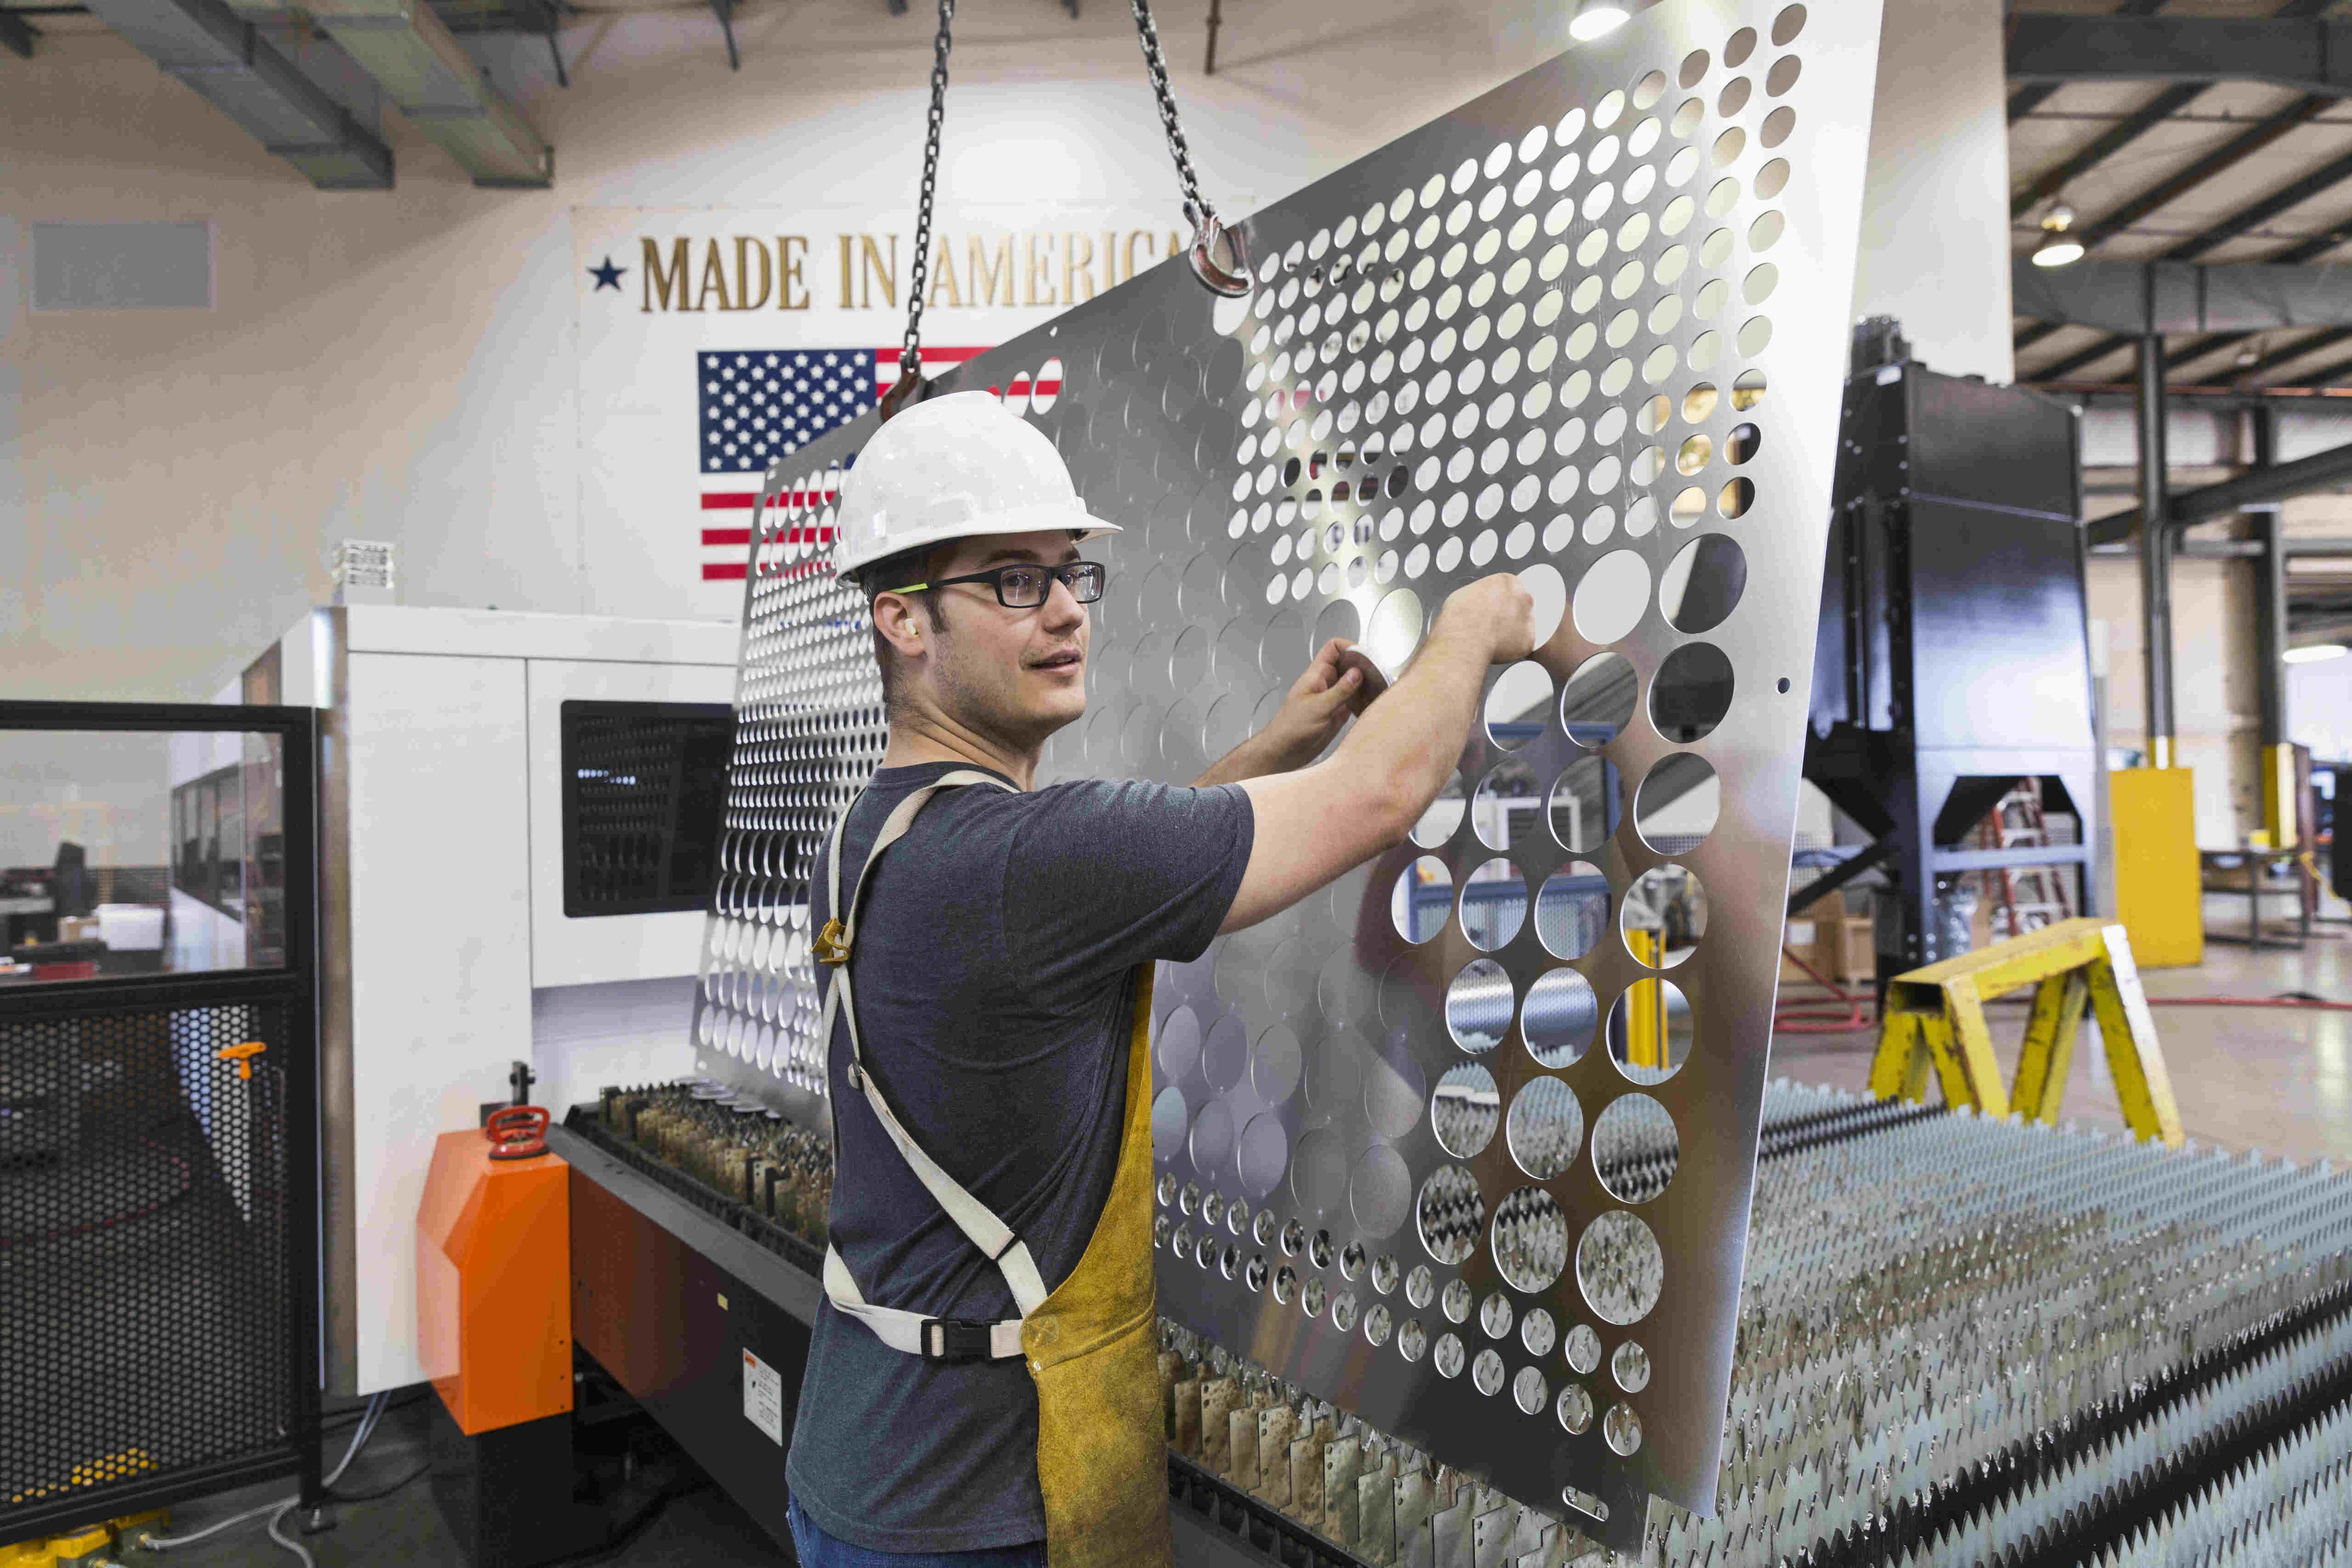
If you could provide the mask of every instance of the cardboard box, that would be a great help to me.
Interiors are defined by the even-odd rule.
[[[62,942],[95,942],[100,939],[100,922],[96,915],[81,917],[61,917],[58,921],[58,941]]]

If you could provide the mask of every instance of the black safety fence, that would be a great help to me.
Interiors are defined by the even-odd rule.
[[[0,955],[0,1542],[35,1538],[215,1490],[291,1476],[312,1500],[320,1494],[313,726],[308,709],[0,702],[0,910],[8,913],[7,951]]]

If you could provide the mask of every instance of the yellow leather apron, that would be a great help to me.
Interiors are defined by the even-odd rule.
[[[1076,1267],[1047,1293],[1023,1241],[916,1146],[864,1068],[848,969],[861,900],[874,865],[937,793],[969,784],[1012,787],[986,773],[956,771],[908,797],[888,816],[843,905],[839,858],[847,813],[836,823],[828,851],[828,909],[836,912],[813,943],[816,958],[833,967],[819,1037],[830,1041],[836,1009],[848,1024],[851,1055],[848,1074],[919,1179],[969,1238],[1003,1270],[1023,1316],[992,1324],[938,1320],[866,1303],[835,1249],[828,1247],[824,1282],[835,1309],[857,1318],[892,1348],[933,1359],[1025,1359],[1036,1390],[1039,1415],[1037,1460],[1050,1568],[1163,1568],[1172,1561],[1167,1469],[1157,1368],[1156,1292],[1152,1257],[1150,1021],[1153,967],[1139,965],[1134,980],[1121,1150],[1105,1208]]]

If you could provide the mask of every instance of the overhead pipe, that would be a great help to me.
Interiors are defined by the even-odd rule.
[[[494,85],[424,0],[306,0],[320,27],[374,78],[398,110],[446,151],[473,177],[476,185],[495,188],[546,188],[553,183],[553,152],[521,113]]]
[[[2168,523],[2163,339],[2154,333],[2141,339],[2138,353],[2138,453],[2141,503],[2141,576],[2143,623],[2143,659],[2148,765],[2163,769],[2172,765],[2174,747],[2171,589],[2170,562],[2173,538]]]
[[[390,189],[394,182],[394,155],[381,136],[259,34],[257,28],[217,0],[89,0],[89,9],[172,76],[205,99],[321,189]]]

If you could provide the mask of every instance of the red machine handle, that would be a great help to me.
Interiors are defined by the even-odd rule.
[[[484,1126],[485,1136],[493,1145],[488,1158],[502,1161],[517,1161],[547,1153],[545,1136],[552,1120],[548,1110],[536,1106],[514,1106],[501,1109],[491,1115]]]

